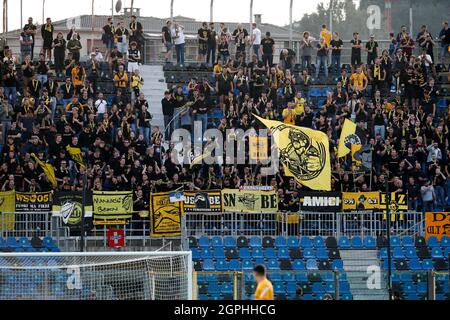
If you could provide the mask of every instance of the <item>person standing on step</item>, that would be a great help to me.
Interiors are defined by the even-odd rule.
[[[166,49],[165,59],[165,63],[170,63],[172,59],[173,51],[172,27],[172,23],[169,19],[166,23],[166,24],[167,25],[162,28],[162,41]]]
[[[42,25],[41,30],[41,35],[43,40],[43,44],[42,53],[48,58],[48,62],[50,63],[52,59],[53,38],[54,27],[50,18],[46,18],[46,24]]]

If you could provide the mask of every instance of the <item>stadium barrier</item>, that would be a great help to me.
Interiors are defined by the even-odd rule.
[[[363,211],[358,212],[323,213],[313,212],[285,213],[186,213],[183,219],[183,227],[186,231],[187,236],[275,236],[321,236],[325,237],[332,236],[338,238],[342,236],[353,236],[357,235],[363,237],[370,236],[375,237],[386,232],[386,216],[383,212]],[[424,213],[419,212],[404,212],[390,215],[391,221],[391,233],[404,236],[424,235],[425,227]]]

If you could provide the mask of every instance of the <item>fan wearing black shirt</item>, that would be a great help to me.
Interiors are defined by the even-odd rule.
[[[359,38],[359,33],[355,32],[353,35],[353,39],[350,42],[352,47],[351,54],[351,63],[354,68],[361,65],[362,62],[361,55],[362,42]]]
[[[332,49],[331,58],[331,66],[334,73],[335,77],[338,77],[341,67],[341,53],[343,45],[343,42],[341,38],[340,40],[339,34],[338,32],[334,32],[334,36],[330,43],[331,49]]]
[[[35,37],[37,32],[37,28],[36,25],[33,24],[33,19],[31,16],[28,20],[28,24],[25,25],[23,29],[24,33],[32,36],[31,53],[31,57],[33,60],[34,55]]]
[[[198,51],[198,62],[201,63],[205,62],[206,54],[207,56],[208,46],[208,42],[210,35],[210,30],[208,29],[208,25],[206,22],[202,22],[202,26],[198,31],[198,36],[197,34],[199,48]]]
[[[207,56],[206,61],[209,65],[211,59],[211,66],[215,65],[216,59],[217,38],[217,32],[215,31],[215,27],[214,23],[210,23],[209,26],[209,32],[207,44],[208,49],[207,50]]]
[[[170,92],[166,91],[164,95],[164,97],[161,102],[164,119],[164,124],[166,136],[166,141],[169,141],[172,135],[174,128],[173,122],[172,120],[174,113],[174,100]]]
[[[199,97],[195,103],[192,106],[194,118],[194,121],[197,122],[197,121],[201,122],[202,128],[202,134],[206,133],[208,121],[208,110],[209,112],[208,100],[207,102],[205,96],[202,92],[201,94],[200,92]]]
[[[137,22],[137,17],[134,15],[131,16],[131,21],[129,25],[130,31],[130,42],[135,41],[137,44],[138,49],[141,49],[143,40],[143,35],[142,37],[143,32],[143,28],[142,24],[138,21]]]
[[[262,54],[262,59],[264,66],[271,68],[273,67],[273,60],[275,48],[275,43],[273,39],[270,32],[267,32],[265,38],[261,41],[263,56]]]
[[[169,19],[166,23],[166,24],[167,25],[162,28],[162,41],[164,44],[166,48],[165,61],[167,63],[171,61],[173,54],[173,42],[171,30],[172,26],[172,23]]]

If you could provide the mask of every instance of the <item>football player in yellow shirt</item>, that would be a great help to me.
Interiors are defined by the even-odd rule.
[[[257,287],[255,293],[255,300],[264,300],[269,301],[274,300],[274,292],[272,284],[267,278],[266,275],[266,269],[263,265],[259,265],[255,267],[253,271],[255,280],[257,284]]]

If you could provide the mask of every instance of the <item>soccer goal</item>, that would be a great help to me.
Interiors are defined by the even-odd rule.
[[[0,300],[192,300],[192,257],[191,252],[125,252],[123,253],[0,253]]]

